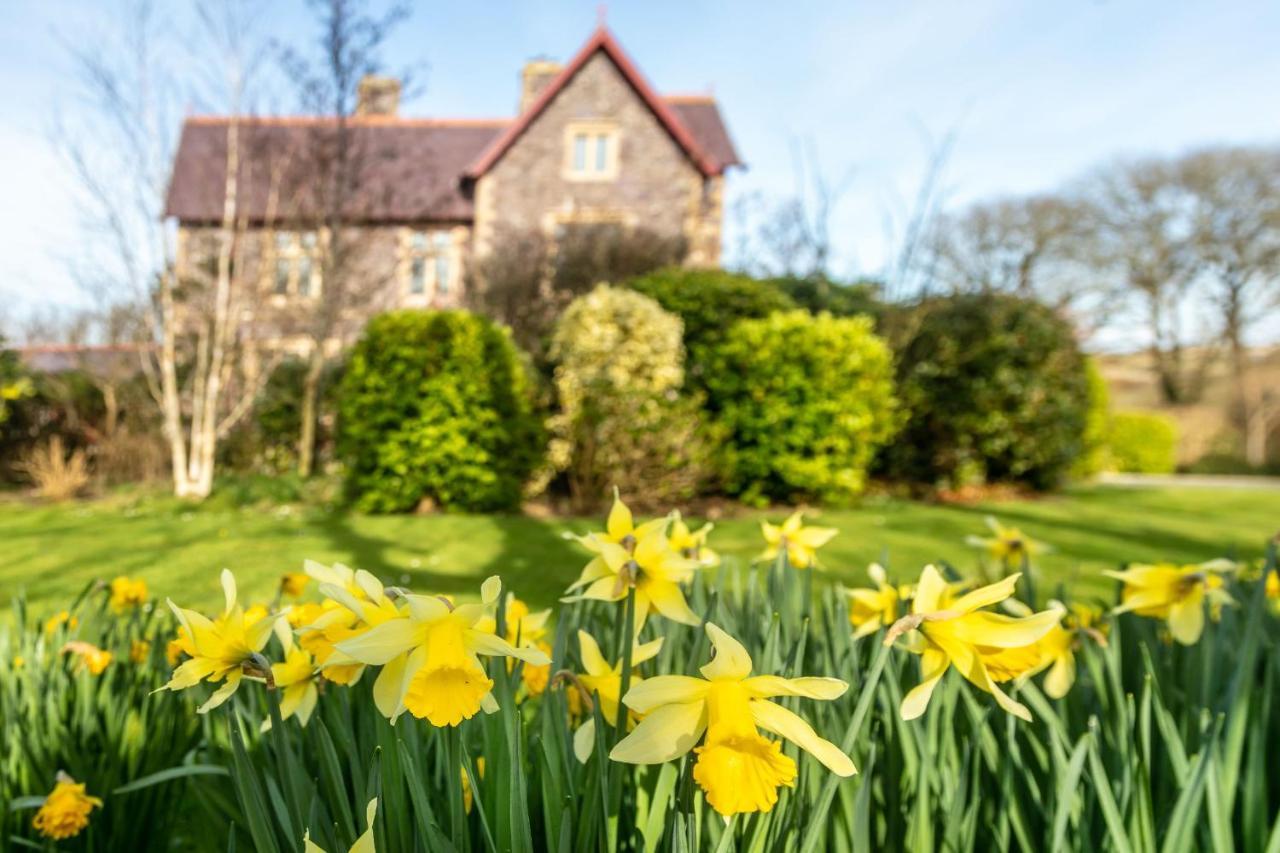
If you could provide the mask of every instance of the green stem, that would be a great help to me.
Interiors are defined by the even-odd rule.
[[[466,823],[464,801],[461,784],[462,765],[461,760],[461,735],[459,726],[447,726],[444,731],[446,748],[450,818],[450,825],[454,843],[462,850],[469,849]],[[478,796],[478,791],[473,793]]]

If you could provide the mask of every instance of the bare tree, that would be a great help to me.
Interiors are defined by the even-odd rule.
[[[84,215],[98,240],[91,256],[106,262],[92,284],[113,302],[132,306],[144,319],[138,347],[141,368],[162,417],[176,495],[201,499],[211,492],[217,443],[250,410],[257,388],[245,379],[247,301],[257,292],[244,273],[244,222],[239,212],[240,179],[249,164],[242,161],[241,124],[235,117],[227,124],[221,220],[212,233],[214,262],[211,270],[194,270],[183,279],[177,266],[173,230],[163,221],[164,201],[173,155],[173,107],[182,94],[173,86],[184,77],[168,64],[178,40],[149,1],[137,0],[121,6],[121,31],[114,41],[103,34],[70,48],[92,118],[76,132],[65,131],[60,140],[81,190]],[[224,82],[231,116],[242,114],[252,53],[250,4],[227,0],[200,6],[200,43],[211,47],[217,77]]]
[[[1190,336],[1184,327],[1187,302],[1200,269],[1192,237],[1192,203],[1175,166],[1162,160],[1120,162],[1095,174],[1086,185],[1087,202],[1082,219],[1085,256],[1098,275],[1108,278],[1118,287],[1137,300],[1145,320],[1149,351],[1163,398],[1170,403],[1191,403],[1200,397],[1212,357],[1206,352],[1194,363],[1188,350]]]
[[[1202,269],[1207,298],[1219,315],[1221,339],[1229,357],[1234,386],[1234,406],[1242,428],[1246,461],[1259,466],[1265,463],[1268,428],[1280,404],[1273,391],[1270,395],[1252,377],[1245,338],[1251,327],[1280,306],[1280,151],[1270,149],[1226,148],[1203,151],[1187,156],[1178,163],[1179,177],[1192,199],[1192,247]]]
[[[290,207],[291,219],[320,226],[316,257],[322,296],[314,306],[297,318],[308,344],[308,366],[301,400],[298,471],[307,477],[313,468],[320,385],[333,353],[332,344],[341,342],[356,327],[346,322],[394,273],[394,262],[380,266],[361,262],[365,240],[359,227],[376,201],[370,188],[371,171],[394,154],[378,148],[371,134],[362,133],[358,116],[361,82],[382,73],[381,52],[389,35],[408,15],[408,7],[397,3],[381,14],[371,14],[363,0],[309,0],[319,28],[314,58],[286,47],[280,49],[284,69],[297,88],[299,104],[304,111],[323,120],[311,125],[295,168],[305,180]],[[401,86],[408,74],[401,74]]]

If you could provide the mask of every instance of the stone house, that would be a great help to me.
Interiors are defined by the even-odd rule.
[[[473,263],[501,247],[507,235],[534,230],[553,245],[569,229],[581,226],[638,229],[683,240],[688,265],[714,266],[720,262],[724,173],[741,164],[715,101],[709,96],[658,96],[609,31],[601,25],[566,65],[538,59],[523,68],[518,114],[512,119],[428,119],[399,116],[400,83],[387,77],[363,80],[356,114],[343,121],[348,158],[359,163],[345,192],[313,179],[318,156],[334,157],[335,120],[320,117],[244,118],[237,121],[240,155],[238,273],[259,281],[262,297],[253,311],[273,318],[268,336],[291,348],[306,348],[289,321],[325,306],[326,285],[318,259],[331,236],[325,222],[337,222],[351,248],[342,268],[361,285],[337,310],[343,315],[333,334],[338,345],[375,313],[397,307],[448,307],[462,304]],[[177,223],[177,272],[188,277],[211,265],[224,208],[229,118],[196,116],[183,124],[164,214]]]

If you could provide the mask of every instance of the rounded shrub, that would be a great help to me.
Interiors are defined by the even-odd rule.
[[[887,346],[873,331],[870,317],[841,318],[795,310],[736,323],[712,352],[707,365],[708,405],[724,432],[723,465],[728,490],[749,502],[758,503],[768,499],[787,501],[803,497],[840,501],[858,495],[865,487],[867,469],[878,449],[892,438],[897,423],[891,354]]]
[[[487,319],[464,311],[404,311],[383,314],[371,320],[352,352],[338,390],[339,452],[347,466],[348,490],[360,509],[377,512],[411,511],[426,498],[445,510],[484,511],[507,509],[519,504],[524,482],[538,463],[542,439],[540,423],[533,409],[524,365],[507,332]]]
[[[683,339],[693,367],[700,365],[707,350],[721,341],[734,322],[743,319],[759,319],[779,311],[793,310],[797,305],[774,283],[716,269],[667,268],[631,280],[628,286],[654,300],[664,309],[678,316],[684,324]]]
[[[641,503],[652,506],[690,497],[701,485],[710,466],[697,398],[680,394],[685,371],[681,320],[649,297],[627,289],[601,285],[570,303],[557,326],[550,347],[559,412],[552,418],[551,473],[562,471],[577,509],[593,509],[615,485]]]
[[[1175,470],[1178,435],[1177,423],[1172,417],[1154,412],[1129,411],[1114,413],[1109,420],[1107,435],[1110,467],[1115,471],[1137,473],[1171,473]]]
[[[967,294],[925,300],[906,321],[898,354],[899,393],[907,416],[904,429],[887,454],[889,473],[903,480],[952,487],[984,482],[1016,482],[1042,490],[1056,485],[1083,451],[1089,396],[1084,360],[1069,325],[1048,308],[1032,301],[1001,294]]]

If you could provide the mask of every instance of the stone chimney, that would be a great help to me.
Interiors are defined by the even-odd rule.
[[[537,99],[554,78],[558,75],[562,68],[559,63],[545,59],[533,59],[524,65],[521,76],[522,80],[521,95],[518,113],[523,114]]]
[[[372,75],[367,75],[359,82],[356,114],[360,116],[393,116],[397,114],[401,91],[401,83],[397,78]]]

